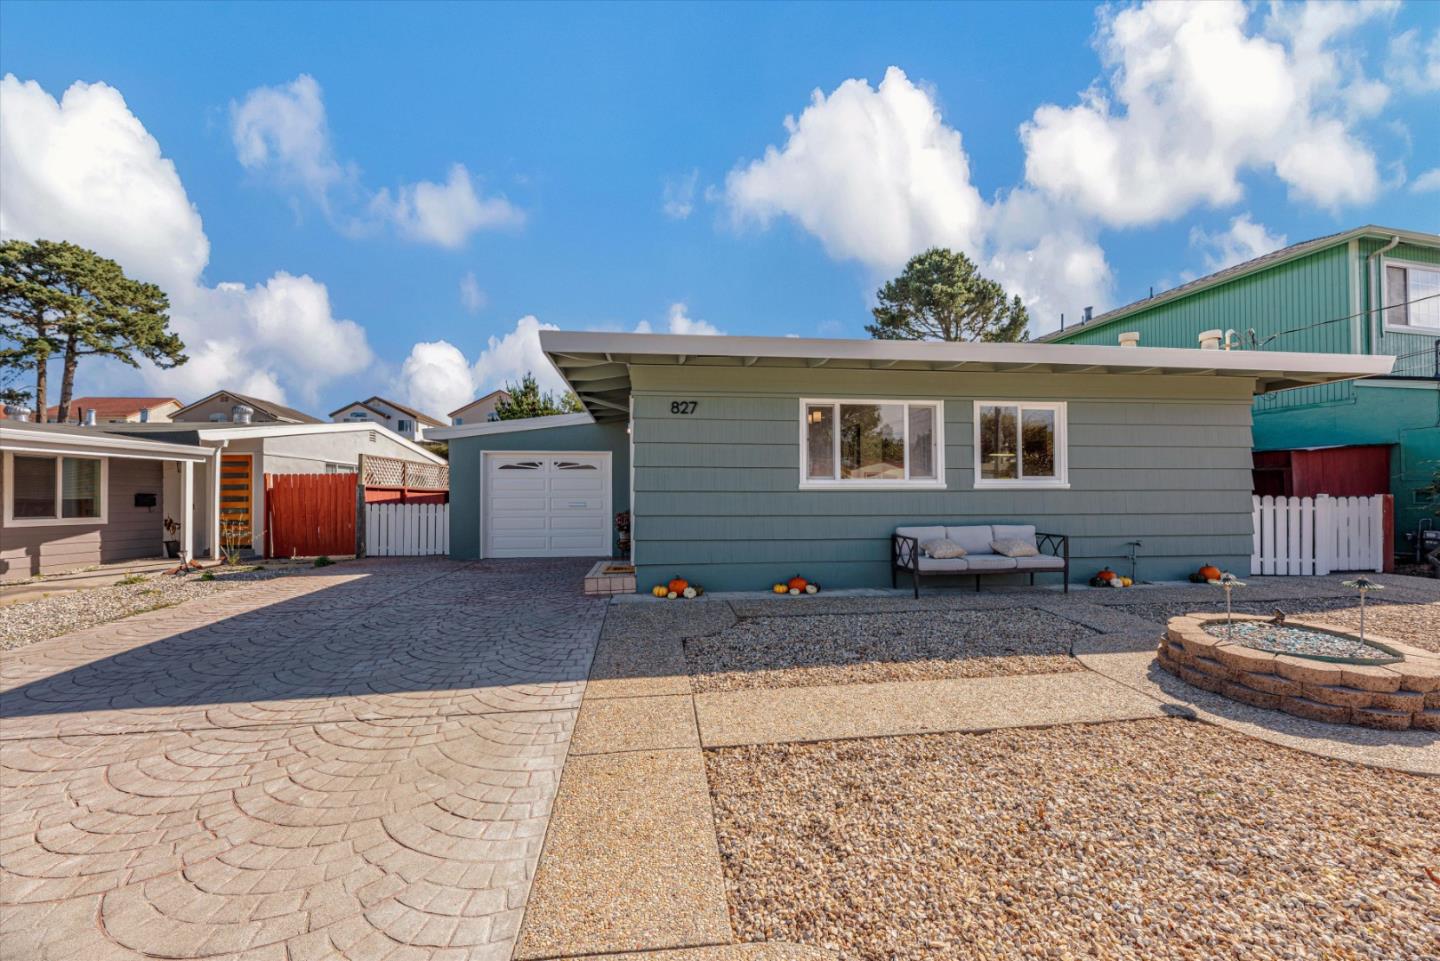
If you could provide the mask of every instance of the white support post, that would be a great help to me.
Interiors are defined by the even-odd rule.
[[[208,555],[210,559],[217,560],[222,556],[221,545],[221,517],[220,513],[221,495],[221,473],[223,448],[216,448],[209,464],[209,485],[208,498],[210,506],[207,516],[209,532],[208,542],[209,548]]]
[[[181,535],[181,556],[186,561],[192,561],[194,557],[193,549],[194,545],[194,461],[186,460],[181,462],[181,515],[182,520]]]

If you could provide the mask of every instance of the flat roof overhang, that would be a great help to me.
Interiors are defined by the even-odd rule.
[[[11,452],[90,457],[106,457],[155,460],[203,462],[213,460],[216,452],[213,448],[158,441],[147,441],[101,432],[93,427],[94,434],[84,435],[75,430],[57,431],[35,425],[30,427],[0,426],[0,449]]]
[[[577,332],[542,330],[539,335],[543,352],[596,420],[628,419],[632,366],[701,366],[705,367],[939,371],[943,372],[1103,374],[1240,377],[1253,379],[1255,394],[1388,374],[1395,360],[1388,356],[1179,348],[1098,346],[1038,343],[969,343]]]

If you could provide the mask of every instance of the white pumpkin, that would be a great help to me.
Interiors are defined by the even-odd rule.
[[[687,599],[692,599],[697,596],[696,589],[692,586],[686,588],[683,593],[683,596]]]
[[[678,597],[677,593],[673,591],[667,592],[667,599],[675,599]]]

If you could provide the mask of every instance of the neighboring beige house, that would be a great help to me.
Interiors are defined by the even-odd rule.
[[[452,426],[460,426],[499,421],[497,409],[502,400],[508,400],[510,396],[505,390],[495,390],[449,413]]]
[[[448,462],[413,441],[368,422],[329,423],[325,422],[298,423],[272,422],[242,423],[219,421],[159,424],[131,424],[106,427],[107,431],[145,439],[220,450],[221,483],[220,518],[248,531],[249,548],[258,553],[265,548],[265,474],[341,473],[358,471],[361,454],[443,465]]]
[[[188,557],[215,556],[219,514],[218,449],[121,436],[100,429],[9,420],[0,424],[0,580],[15,580],[104,563],[165,557],[165,541],[177,541]],[[167,518],[180,525],[167,531]]]
[[[350,403],[334,411],[329,415],[332,422],[341,423],[365,422],[378,424],[412,441],[423,440],[425,429],[448,426],[432,416],[385,398],[371,395],[367,400]]]
[[[324,422],[301,411],[264,399],[225,390],[221,390],[171,413],[170,421],[182,423],[223,423],[227,422],[256,424],[275,423],[298,424],[316,424]]]
[[[168,423],[175,413],[183,407],[177,399],[172,397],[107,397],[85,396],[71,399],[69,423],[75,424],[154,423]],[[47,408],[46,419],[47,423],[58,423],[59,405]]]

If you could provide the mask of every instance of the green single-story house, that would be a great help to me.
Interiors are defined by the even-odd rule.
[[[1245,572],[1251,555],[1251,406],[1255,395],[1389,372],[1389,357],[1034,344],[987,344],[634,334],[543,331],[543,352],[585,405],[584,413],[436,429],[432,437],[449,441],[451,472],[451,550],[454,558],[611,556],[616,547],[615,513],[632,512],[633,558],[640,590],[678,574],[711,590],[757,590],[797,574],[832,587],[890,586],[893,531],[911,525],[1027,525],[1069,537],[1070,580],[1085,581],[1104,566],[1128,565],[1129,542],[1138,540],[1139,576],[1151,580],[1181,578],[1206,561]]]
[[[1141,346],[1197,348],[1206,332],[1244,351],[1296,351],[1394,357],[1394,367],[1384,375],[1256,396],[1253,408],[1254,451],[1261,454],[1329,450],[1353,465],[1357,458],[1379,458],[1378,471],[1394,499],[1395,545],[1402,553],[1412,551],[1421,519],[1434,518],[1434,502],[1427,490],[1440,466],[1440,234],[1369,225],[1287,246],[1042,337],[1042,342],[1084,345],[1115,345],[1122,337],[1135,338]],[[1318,492],[1342,495],[1384,493],[1345,485],[1358,472],[1330,479],[1324,491],[1296,488],[1296,495]]]

